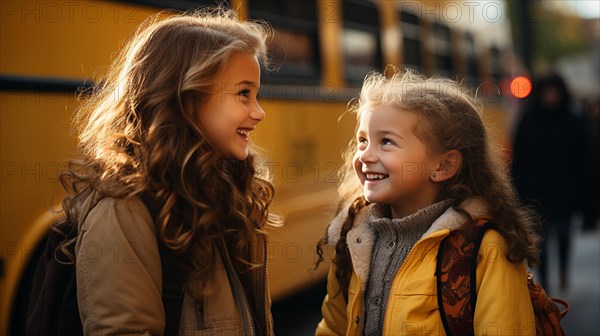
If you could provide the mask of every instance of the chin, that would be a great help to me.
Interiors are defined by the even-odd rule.
[[[366,200],[371,203],[379,203],[380,201],[380,199],[375,195],[368,193],[363,192],[363,195]]]
[[[246,152],[234,153],[233,155],[233,159],[240,161],[243,161],[247,159],[249,155],[248,151],[244,151]]]

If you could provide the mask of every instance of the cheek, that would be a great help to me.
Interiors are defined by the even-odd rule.
[[[206,130],[222,128],[227,122],[228,111],[227,106],[222,103],[212,100],[200,111],[200,115],[203,125]]]
[[[353,159],[353,164],[355,172],[357,176],[361,181],[362,182],[364,178],[362,172],[362,164],[359,159],[359,153],[356,153]]]
[[[199,127],[203,133],[206,138],[211,142],[216,143],[222,138],[225,133],[223,129],[223,123],[221,119],[215,111],[209,109],[201,111],[198,118],[199,122]]]

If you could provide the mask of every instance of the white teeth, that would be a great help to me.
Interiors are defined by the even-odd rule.
[[[367,173],[366,176],[367,179],[370,180],[380,180],[385,178],[389,175],[379,174],[373,174]]]
[[[249,132],[250,131],[239,129],[238,128],[237,133],[242,135],[246,137],[248,136]]]

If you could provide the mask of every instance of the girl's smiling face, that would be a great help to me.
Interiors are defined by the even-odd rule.
[[[213,93],[200,105],[199,118],[200,126],[207,138],[223,156],[230,159],[243,160],[248,157],[248,147],[249,133],[255,129],[258,123],[264,119],[265,113],[260,106],[257,99],[260,85],[260,67],[256,56],[251,53],[241,53],[233,56],[217,76],[214,83]]]
[[[410,214],[434,202],[437,198],[438,188],[435,183],[431,181],[430,176],[437,168],[439,161],[438,155],[433,155],[424,142],[415,135],[414,131],[418,122],[425,122],[417,117],[415,113],[384,105],[376,106],[366,105],[361,111],[356,137],[357,141],[357,150],[354,163],[356,173],[363,187],[364,196],[369,202],[387,204],[391,206],[393,217],[402,217]]]

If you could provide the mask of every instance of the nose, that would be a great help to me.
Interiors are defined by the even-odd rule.
[[[258,102],[256,102],[251,109],[249,117],[254,120],[261,121],[265,119],[266,114]]]
[[[359,153],[358,157],[360,162],[365,163],[373,163],[377,161],[377,157],[374,152],[374,150],[370,144],[363,150],[363,151]]]

